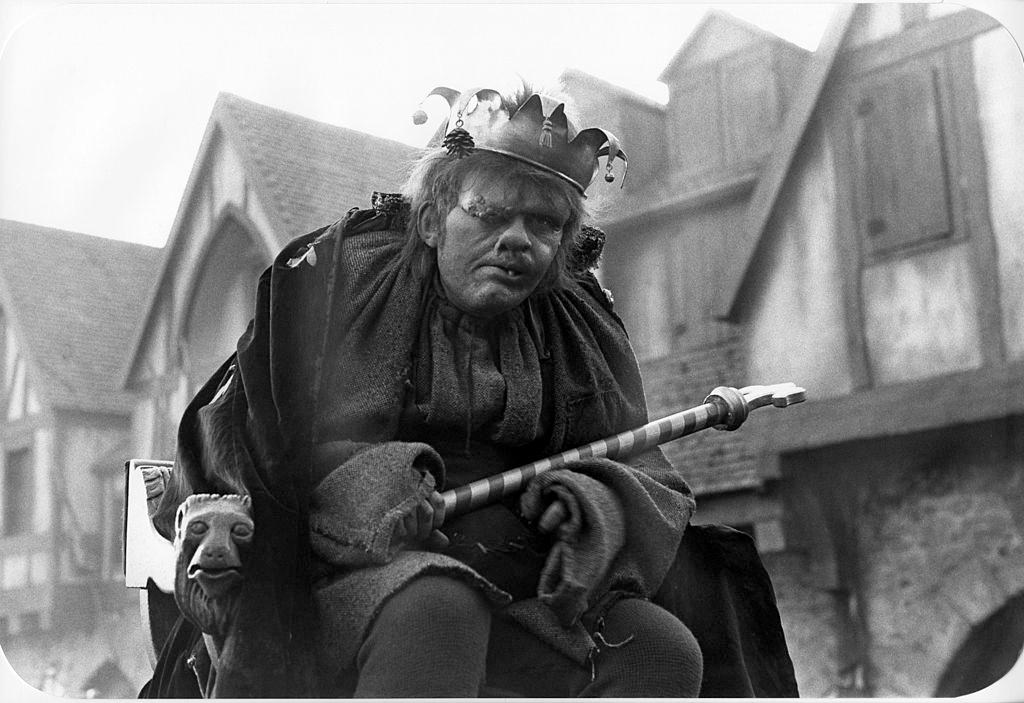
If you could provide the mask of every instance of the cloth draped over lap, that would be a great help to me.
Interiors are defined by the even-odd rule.
[[[319,637],[352,648],[381,602],[412,576],[438,570],[478,583],[495,607],[565,655],[583,663],[593,644],[581,618],[609,591],[649,597],[658,589],[672,564],[695,503],[685,482],[656,449],[627,464],[594,458],[542,476],[531,487],[524,506],[560,497],[571,509],[566,531],[544,564],[538,596],[509,603],[510,595],[450,556],[422,551],[395,552],[390,529],[405,505],[444,482],[444,461],[425,443],[396,441],[427,281],[397,263],[404,236],[388,212],[353,210],[340,222],[294,241],[260,278],[254,319],[236,347],[237,351],[189,403],[179,428],[176,469],[154,521],[165,536],[172,535],[174,509],[187,495],[198,492],[250,494],[256,527],[249,574],[242,587],[237,612],[220,655],[212,693],[219,697],[286,697],[330,694],[317,688]],[[648,420],[639,371],[621,324],[593,275],[583,272],[563,289],[533,296],[521,323],[542,341],[550,408],[546,435],[527,450],[534,459],[637,426]],[[312,587],[313,566],[327,562],[338,570]],[[373,516],[356,524],[345,521],[344,510],[365,508]],[[326,445],[342,449],[335,461],[324,461],[318,451]],[[338,623],[336,633],[318,628],[318,620]],[[317,618],[318,609],[339,608],[330,618]],[[362,600],[351,598],[359,588],[368,595]]]

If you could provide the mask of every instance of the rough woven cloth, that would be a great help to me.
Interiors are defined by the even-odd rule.
[[[589,598],[607,572],[608,568],[626,540],[625,521],[621,504],[615,495],[607,486],[579,471],[559,469],[545,473],[532,479],[520,501],[524,517],[537,520],[552,500],[559,500],[568,510],[567,519],[558,527],[556,540],[549,552],[537,586],[538,599],[554,612],[562,626],[567,628],[575,624],[589,607]]]
[[[336,676],[350,667],[367,631],[385,602],[415,577],[430,573],[440,573],[465,580],[480,589],[495,607],[505,605],[512,599],[462,563],[442,554],[419,550],[404,550],[392,540],[396,528],[403,517],[411,513],[422,498],[428,497],[435,488],[435,474],[444,471],[440,458],[429,445],[419,443],[387,442],[373,445],[348,443],[351,455],[314,487],[310,508],[310,538],[314,554],[335,569],[314,591],[318,615],[320,651],[325,653],[322,664],[328,676]],[[333,461],[346,451],[343,443],[333,443],[331,453],[316,458],[317,463]]]

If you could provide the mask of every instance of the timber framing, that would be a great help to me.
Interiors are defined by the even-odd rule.
[[[613,231],[643,222],[649,222],[669,218],[677,217],[687,212],[724,201],[742,198],[753,189],[757,180],[757,171],[747,171],[733,178],[688,192],[683,195],[650,208],[631,213],[623,217],[609,221],[603,225],[604,229]]]
[[[854,2],[837,11],[812,58],[802,85],[783,125],[779,141],[752,196],[747,227],[739,233],[730,248],[736,254],[727,262],[712,310],[713,316],[731,321],[739,314],[741,291],[791,166],[827,81],[843,81],[851,76],[908,59],[939,46],[966,42],[978,35],[1002,27],[996,20],[983,13],[973,11],[939,18],[910,27],[899,35],[840,53],[857,7]]]
[[[721,281],[712,310],[713,317],[732,319],[737,313],[738,293],[748,274],[763,232],[769,221],[796,154],[843,42],[857,6],[850,4],[839,8],[826,30],[817,50],[813,55],[793,104],[789,109],[775,148],[751,198],[746,226],[736,237],[729,247],[734,254],[725,263]]]
[[[846,396],[810,400],[783,413],[766,413],[744,427],[744,431],[757,434],[757,440],[763,451],[776,455],[803,451],[853,441],[899,435],[1024,414],[1024,361],[996,367],[977,369],[866,390]]]

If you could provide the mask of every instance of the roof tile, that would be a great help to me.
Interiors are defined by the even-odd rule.
[[[269,205],[279,216],[286,230],[276,233],[282,245],[296,237],[337,220],[352,206],[366,207],[373,191],[393,191],[403,183],[408,168],[419,153],[415,147],[353,130],[331,125],[250,101],[228,93],[221,93],[217,107],[227,119],[229,133],[256,171],[253,175],[273,200]]]
[[[50,402],[59,407],[121,413],[130,408],[130,397],[122,389],[121,372],[156,275],[161,249],[7,220],[0,220],[0,276],[10,296],[11,316],[17,320],[30,361],[43,377],[37,380]]]

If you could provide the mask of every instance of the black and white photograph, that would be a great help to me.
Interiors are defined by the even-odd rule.
[[[429,3],[3,0],[0,7],[0,690],[5,700],[249,698],[796,698],[1020,700],[1024,689],[1024,22],[1024,4],[1009,0],[835,3]]]

